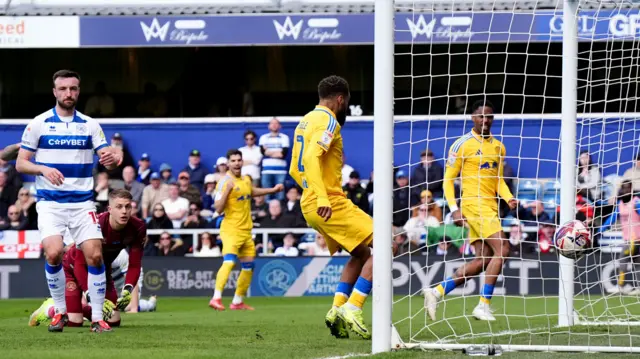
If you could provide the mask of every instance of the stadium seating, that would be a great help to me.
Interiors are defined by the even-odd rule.
[[[542,189],[541,185],[537,180],[533,179],[522,179],[518,181],[517,192],[516,197],[521,201],[532,201],[540,198],[542,193]]]

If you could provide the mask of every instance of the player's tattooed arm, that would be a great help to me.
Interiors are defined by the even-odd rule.
[[[2,152],[0,156],[1,159],[5,161],[12,161],[17,159],[19,150],[20,148],[20,143],[16,143],[18,144],[12,144],[5,147]]]

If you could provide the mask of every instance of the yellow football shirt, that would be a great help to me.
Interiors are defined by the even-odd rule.
[[[246,230],[250,231],[253,227],[251,212],[252,185],[250,177],[246,176],[242,177],[236,177],[231,172],[227,172],[226,176],[221,179],[217,185],[215,199],[217,200],[220,198],[225,187],[230,185],[234,187],[227,199],[224,209],[224,219],[221,225],[221,231],[229,231]]]
[[[443,186],[444,194],[450,208],[457,208],[456,203],[454,185],[454,181],[460,174],[461,182],[461,206],[478,205],[484,208],[497,211],[498,205],[498,196],[508,201],[514,197],[503,179],[503,160],[506,155],[506,149],[502,143],[492,136],[485,138],[472,131],[460,138],[451,146],[446,166]]]
[[[292,177],[303,190],[301,205],[303,212],[308,212],[317,207],[330,206],[329,197],[334,196],[345,196],[341,186],[343,161],[342,162],[343,145],[341,133],[341,127],[332,111],[325,106],[317,106],[314,110],[305,115],[296,128],[294,134],[294,142],[289,172]]]

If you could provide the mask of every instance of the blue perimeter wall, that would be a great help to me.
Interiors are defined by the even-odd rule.
[[[228,149],[244,146],[243,134],[246,129],[253,129],[259,136],[268,130],[265,122],[226,123],[222,120],[215,123],[157,124],[150,123],[118,124],[103,123],[103,128],[108,139],[115,132],[121,132],[128,148],[136,160],[144,152],[149,153],[155,171],[163,161],[169,163],[174,168],[174,175],[187,164],[188,153],[192,149],[199,149],[203,154],[203,163],[212,171],[217,157],[224,156]],[[503,141],[507,149],[508,163],[515,169],[518,178],[559,178],[560,119],[495,119],[492,132]],[[604,175],[621,174],[632,165],[638,147],[640,131],[638,117],[624,119],[614,118],[603,120],[589,120],[588,125],[578,125],[577,133],[579,140],[577,151],[586,149],[593,153],[593,160],[601,166]],[[428,147],[432,150],[443,165],[449,146],[461,135],[471,130],[472,120],[422,120],[395,123],[394,150],[395,166],[412,170],[418,164],[421,151]],[[373,121],[355,121],[348,122],[342,131],[347,158],[346,162],[360,172],[362,178],[368,178],[373,166]],[[4,146],[20,139],[25,125],[9,125],[5,123],[0,126],[0,145]],[[295,122],[283,122],[283,132],[291,137],[296,124]]]

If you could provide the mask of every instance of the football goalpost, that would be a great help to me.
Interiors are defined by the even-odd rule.
[[[408,208],[394,208],[393,193],[404,189],[391,174],[400,169],[411,174],[422,164],[421,152],[429,149],[443,168],[452,143],[473,128],[468,108],[475,100],[489,99],[494,104],[496,114],[491,133],[506,146],[506,160],[514,169],[510,176],[512,192],[529,211],[544,210],[558,225],[579,218],[597,230],[614,209],[622,173],[637,164],[640,179],[640,101],[640,2],[632,0],[539,0],[535,1],[465,0],[375,0],[374,91],[374,255],[372,303],[372,352],[377,353],[398,349],[461,350],[473,345],[499,345],[505,351],[602,352],[640,353],[640,296],[627,295],[620,280],[622,238],[615,228],[602,236],[601,248],[575,261],[556,254],[549,240],[556,226],[537,220],[525,225],[504,218],[503,223],[512,250],[499,277],[491,303],[497,321],[476,321],[470,312],[478,302],[483,276],[474,277],[444,297],[438,305],[436,321],[429,320],[423,304],[423,290],[433,288],[474,255],[464,236],[452,238],[442,226],[453,226],[447,218],[446,203],[441,203],[443,218],[438,227],[430,224],[408,230],[395,242],[405,247],[394,257],[390,241],[396,241],[397,214],[406,210],[408,218],[416,215],[423,188],[431,184],[410,179]],[[626,282],[640,288],[633,263],[627,267]],[[394,115],[394,108],[400,107],[411,116]],[[591,164],[578,165],[581,156],[590,157]],[[442,114],[457,107],[459,114]]]

